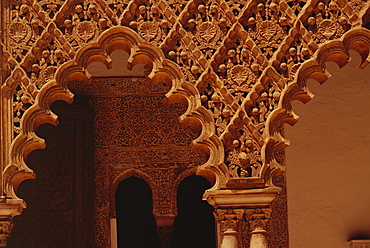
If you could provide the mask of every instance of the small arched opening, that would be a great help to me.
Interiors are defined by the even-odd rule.
[[[152,211],[152,192],[150,187],[143,179],[136,177],[130,177],[123,180],[118,186],[115,197],[116,201],[117,228],[118,244],[118,248],[160,248],[159,240],[156,231],[156,223]]]
[[[177,193],[178,214],[174,223],[174,231],[172,237],[171,248],[206,248],[216,247],[215,222],[213,214],[213,207],[206,201],[202,200],[202,196],[205,190],[209,189],[212,185],[208,180],[201,176],[191,175],[183,180],[178,187]]]

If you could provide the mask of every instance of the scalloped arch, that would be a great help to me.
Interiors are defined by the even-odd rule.
[[[96,43],[91,43],[80,48],[77,53],[74,60],[66,62],[57,69],[53,80],[48,81],[41,89],[35,100],[34,105],[25,112],[21,124],[21,132],[13,142],[11,148],[11,163],[4,171],[5,185],[10,186],[5,189],[6,196],[13,199],[18,199],[14,190],[23,180],[35,177],[34,173],[25,163],[26,156],[34,150],[45,148],[44,141],[34,133],[38,126],[44,123],[58,124],[57,116],[50,110],[50,106],[54,101],[61,100],[71,103],[74,95],[69,91],[67,86],[69,81],[78,80],[89,84],[91,77],[86,68],[93,61],[101,61],[109,68],[111,64],[110,54],[115,50],[125,50],[129,55],[129,67],[139,64],[144,64],[152,70],[148,76],[152,83],[163,82],[172,86],[170,91],[165,95],[169,98],[180,94],[182,101],[186,100],[188,108],[184,114],[180,117],[180,121],[189,120],[190,123],[196,121],[202,130],[201,134],[193,143],[193,148],[202,152],[206,151],[209,158],[207,162],[199,167],[197,171],[201,174],[204,169],[206,174],[214,173],[216,178],[216,186],[225,176],[225,169],[219,169],[219,165],[223,163],[223,145],[215,135],[214,124],[209,112],[205,111],[201,106],[198,89],[184,80],[181,70],[174,62],[167,60],[160,49],[143,41],[134,31],[126,27],[113,27],[102,33]]]
[[[263,153],[266,157],[266,162],[269,166],[264,168],[264,173],[273,174],[280,170],[285,170],[276,162],[275,155],[275,150],[284,148],[289,145],[289,141],[284,138],[280,130],[280,126],[284,123],[293,125],[297,122],[299,118],[292,109],[292,101],[299,100],[304,103],[308,102],[313,96],[307,86],[307,79],[316,79],[321,85],[331,76],[326,70],[325,62],[330,61],[334,61],[341,67],[347,64],[350,59],[349,50],[353,50],[359,53],[362,58],[362,62],[359,68],[364,68],[370,61],[370,31],[363,28],[357,28],[348,32],[339,40],[328,42],[321,46],[311,59],[302,64],[296,74],[296,80],[290,83],[284,90],[281,95],[278,107],[270,114],[266,122],[266,128],[264,133],[266,141],[263,147]]]

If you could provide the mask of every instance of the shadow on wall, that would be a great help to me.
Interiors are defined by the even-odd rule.
[[[355,52],[351,52],[352,61],[341,69],[334,63],[328,62],[326,67],[333,76],[322,85],[315,82],[309,82],[309,90],[315,94],[315,98],[305,105],[297,101],[293,104],[293,109],[300,117],[299,122],[293,127],[286,125],[285,134],[292,144],[286,150],[287,173],[288,213],[290,247],[301,248],[330,248],[347,247],[347,240],[370,237],[370,217],[369,213],[370,205],[370,132],[370,65],[363,69],[358,68],[362,58]]]

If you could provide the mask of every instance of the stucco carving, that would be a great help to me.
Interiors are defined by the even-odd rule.
[[[169,103],[180,102],[186,106],[184,113],[179,113],[182,124],[196,127],[198,137],[192,137],[192,147],[207,155],[207,160],[196,169],[199,174],[216,178],[214,189],[268,189],[274,186],[273,179],[285,170],[283,149],[290,143],[282,136],[283,123],[294,124],[299,119],[290,106],[293,100],[308,101],[312,96],[306,85],[307,79],[312,78],[322,83],[330,76],[325,69],[325,61],[334,61],[341,67],[349,61],[349,50],[356,50],[363,58],[361,68],[369,63],[370,38],[369,25],[369,3],[363,0],[285,1],[264,0],[244,1],[165,1],[149,2],[110,0],[58,0],[54,1],[34,0],[1,1],[1,36],[2,102],[1,123],[2,137],[1,164],[3,181],[2,190],[8,202],[22,203],[15,193],[17,186],[24,180],[35,176],[25,163],[25,159],[31,151],[45,147],[44,141],[35,134],[37,127],[44,123],[57,124],[57,117],[50,109],[51,103],[57,100],[72,101],[73,97],[68,85],[76,82],[90,85],[92,91],[96,88],[104,90],[99,82],[91,83],[91,77],[86,69],[90,63],[100,61],[110,68],[112,62],[109,56],[114,50],[125,50],[129,55],[129,69],[138,64],[146,65],[148,84],[167,95]],[[113,141],[127,142],[131,142],[122,138]]]
[[[191,151],[189,145],[200,134],[196,128],[190,126],[180,127],[177,117],[186,111],[186,106],[179,103],[165,104],[163,95],[169,90],[169,86],[158,83],[150,86],[147,78],[130,78],[94,78],[89,86],[82,81],[73,81],[68,84],[68,88],[78,96],[88,98],[94,113],[94,138],[95,192],[96,196],[95,205],[95,217],[96,225],[95,232],[103,235],[98,235],[95,242],[97,247],[108,247],[110,242],[109,229],[109,220],[116,217],[115,210],[115,194],[118,184],[127,177],[134,176],[144,179],[152,189],[153,199],[153,212],[159,225],[168,228],[172,225],[162,225],[163,220],[167,219],[173,222],[177,214],[176,197],[176,190],[181,180],[190,175],[195,173],[196,167],[206,162],[206,157],[199,152]]]

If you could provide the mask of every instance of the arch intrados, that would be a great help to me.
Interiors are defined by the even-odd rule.
[[[116,200],[115,195],[119,184],[126,179],[132,177],[136,177],[141,179],[145,181],[151,189],[152,193],[152,197],[153,207],[157,204],[156,198],[155,196],[159,194],[159,190],[156,186],[155,180],[148,174],[138,170],[133,169],[123,172],[113,179],[112,188],[110,192],[110,196],[109,198],[111,202],[110,203],[110,218],[115,218],[116,216]]]
[[[125,50],[129,55],[128,61],[130,69],[137,64],[145,64],[152,70],[148,76],[152,83],[162,82],[172,86],[166,97],[175,100],[180,99],[183,103],[187,102],[188,109],[180,118],[180,122],[191,123],[202,130],[200,135],[193,143],[193,148],[205,153],[209,159],[205,164],[198,167],[198,171],[206,169],[215,173],[215,178],[224,177],[223,173],[219,171],[218,167],[223,156],[222,144],[215,135],[213,121],[209,113],[200,106],[199,93],[195,87],[184,81],[180,68],[173,62],[166,59],[162,51],[158,48],[142,41],[138,34],[126,27],[114,27],[102,33],[97,42],[82,47],[77,53],[74,59],[65,63],[58,68],[52,80],[46,83],[37,96],[34,105],[25,112],[21,122],[21,132],[12,143],[11,150],[11,163],[4,171],[5,185],[13,185],[5,190],[8,197],[18,199],[14,190],[23,180],[35,178],[33,171],[25,165],[25,160],[31,151],[45,148],[45,142],[34,133],[37,127],[45,123],[58,124],[57,116],[50,109],[51,104],[59,99],[72,104],[74,95],[68,88],[68,83],[73,80],[78,80],[89,84],[92,78],[86,69],[89,64],[96,61],[103,62],[109,69],[111,66],[111,60],[109,56],[114,50]]]
[[[348,32],[339,40],[328,42],[318,49],[312,58],[303,63],[296,73],[296,80],[289,84],[282,93],[278,107],[271,113],[266,122],[265,137],[268,137],[262,150],[262,154],[266,157],[266,163],[270,164],[271,172],[274,172],[275,168],[282,169],[280,165],[276,161],[274,157],[274,151],[285,147],[289,145],[289,141],[284,138],[279,128],[283,123],[287,123],[293,126],[298,121],[299,117],[294,112],[292,108],[292,102],[297,99],[306,104],[314,95],[309,90],[307,84],[308,79],[313,79],[317,81],[321,84],[325,82],[330,76],[326,69],[326,61],[332,61],[338,64],[339,68],[345,66],[350,60],[349,50],[353,50],[359,53],[362,59],[360,68],[364,68],[369,62],[370,42],[370,31],[362,28],[357,28]]]

